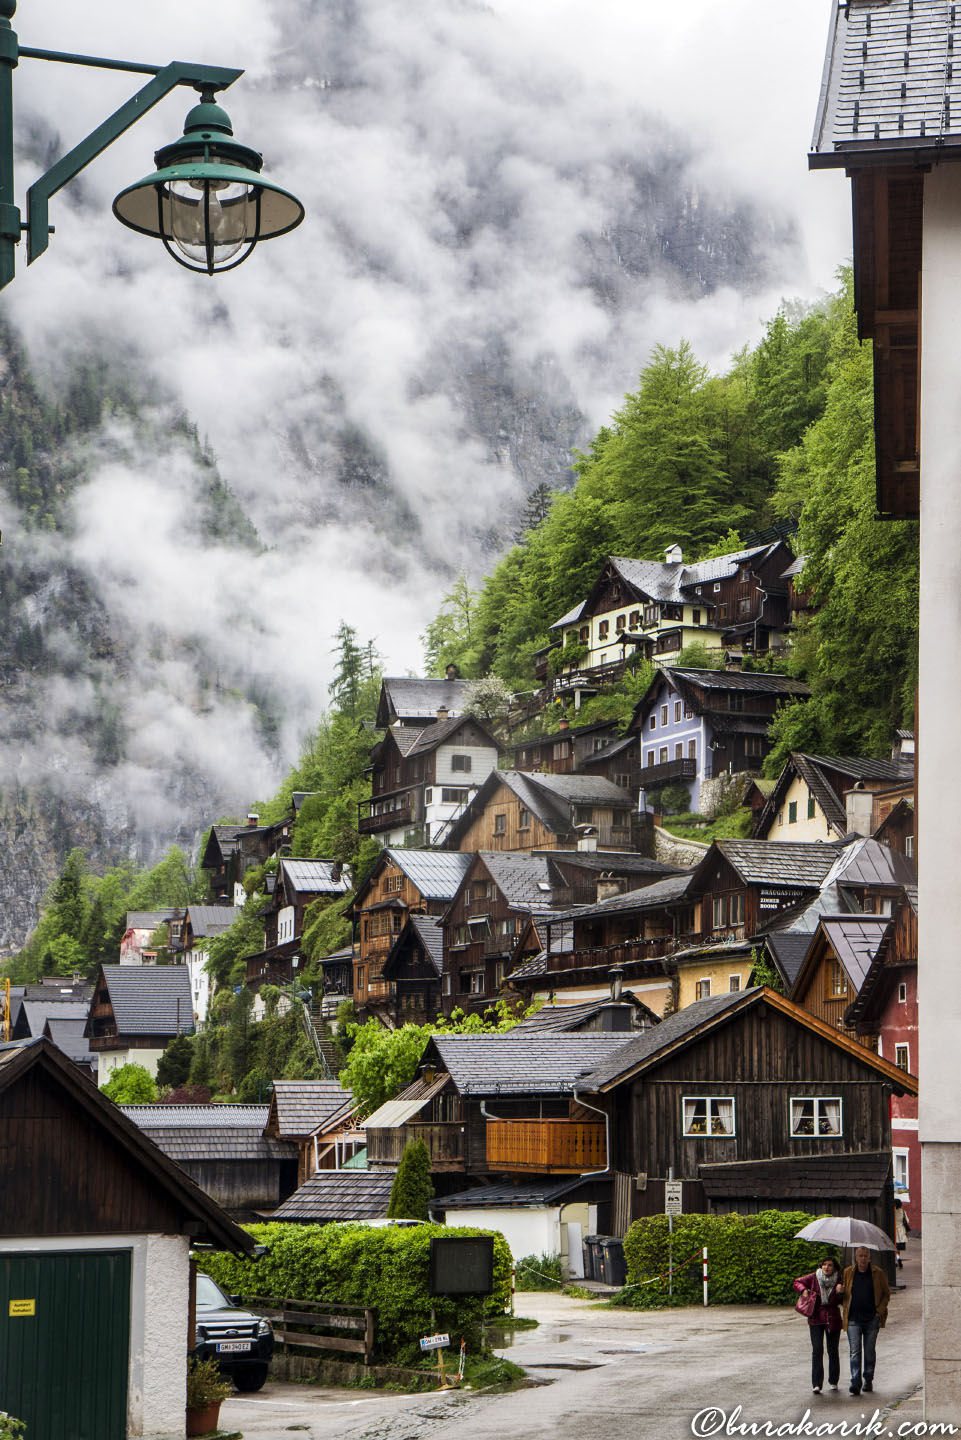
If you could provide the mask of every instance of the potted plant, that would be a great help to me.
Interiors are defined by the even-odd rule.
[[[215,1360],[211,1358],[203,1360],[191,1356],[188,1360],[186,1434],[191,1437],[205,1435],[217,1429],[221,1402],[233,1391],[232,1383],[221,1376]]]

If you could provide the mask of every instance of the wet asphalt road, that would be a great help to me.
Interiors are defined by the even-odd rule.
[[[899,1424],[921,1420],[920,1263],[909,1260],[903,1273],[907,1288],[895,1292],[887,1328],[880,1334],[875,1395],[852,1398],[847,1392],[846,1341],[841,1337],[842,1376],[839,1394],[811,1395],[810,1354],[806,1322],[789,1310],[728,1306],[654,1312],[595,1309],[587,1302],[544,1294],[517,1295],[517,1310],[542,1322],[537,1330],[518,1332],[514,1344],[502,1352],[525,1367],[533,1384],[504,1394],[459,1392],[408,1396],[271,1383],[257,1396],[236,1396],[221,1408],[221,1429],[242,1432],[247,1440],[334,1440],[579,1440],[692,1440],[695,1422],[703,1435],[723,1433],[726,1423],[800,1421],[809,1407],[813,1423],[868,1420],[879,1410],[881,1433],[896,1436]]]

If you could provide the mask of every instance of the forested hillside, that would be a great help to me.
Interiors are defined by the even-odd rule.
[[[476,592],[460,580],[423,638],[429,672],[439,674],[452,661],[468,676],[494,671],[519,691],[533,687],[532,653],[549,643],[549,626],[584,597],[608,554],[661,560],[667,546],[678,543],[690,561],[737,548],[741,538],[776,520],[793,517],[800,527],[793,543],[807,559],[803,577],[817,608],[799,629],[789,668],[814,689],[813,703],[784,712],[776,727],[779,743],[769,764],[776,768],[787,748],[883,754],[895,726],[912,722],[916,666],[918,557],[917,528],[910,522],[875,522],[871,346],[858,344],[848,282],[824,304],[807,312],[785,305],[770,322],[756,349],[740,351],[726,375],[710,375],[686,344],[656,348],[640,374],[639,385],[576,461],[577,481],[572,490],[554,496]]]

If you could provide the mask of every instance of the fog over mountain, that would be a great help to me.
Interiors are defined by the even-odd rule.
[[[653,345],[689,338],[702,358],[719,365],[757,333],[782,295],[814,294],[843,255],[835,213],[824,222],[829,245],[811,249],[811,211],[844,207],[803,173],[827,13],[821,4],[691,4],[679,18],[652,6],[536,0],[442,0],[417,8],[392,0],[242,0],[136,8],[108,2],[91,13],[59,0],[24,0],[15,21],[22,44],[162,62],[175,57],[248,68],[223,99],[239,140],[264,151],[269,175],[305,201],[307,222],[223,278],[190,275],[110,216],[112,195],[151,168],[152,149],[179,135],[191,92],[170,96],[53,201],[51,249],[0,296],[0,308],[45,396],[62,405],[80,377],[97,376],[96,424],[77,427],[35,460],[56,493],[55,529],[40,525],[11,478],[24,456],[4,453],[0,723],[0,838],[12,867],[0,893],[21,895],[17,921],[0,919],[0,946],[22,936],[29,912],[71,842],[140,857],[273,789],[326,700],[334,632],[342,617],[375,642],[393,672],[421,668],[419,636],[455,573],[482,574],[506,543],[525,497],[536,484],[568,485],[571,447],[585,443],[634,381]],[[16,78],[19,189],[137,88],[137,78],[22,60]],[[210,491],[217,473],[237,503]]]

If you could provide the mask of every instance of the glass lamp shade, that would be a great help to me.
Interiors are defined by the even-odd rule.
[[[258,242],[294,229],[304,217],[304,208],[294,196],[264,180],[256,171],[221,160],[201,160],[164,167],[124,190],[114,201],[113,212],[122,223],[143,234],[159,237],[172,257],[187,268],[212,274],[234,268],[246,259]]]

